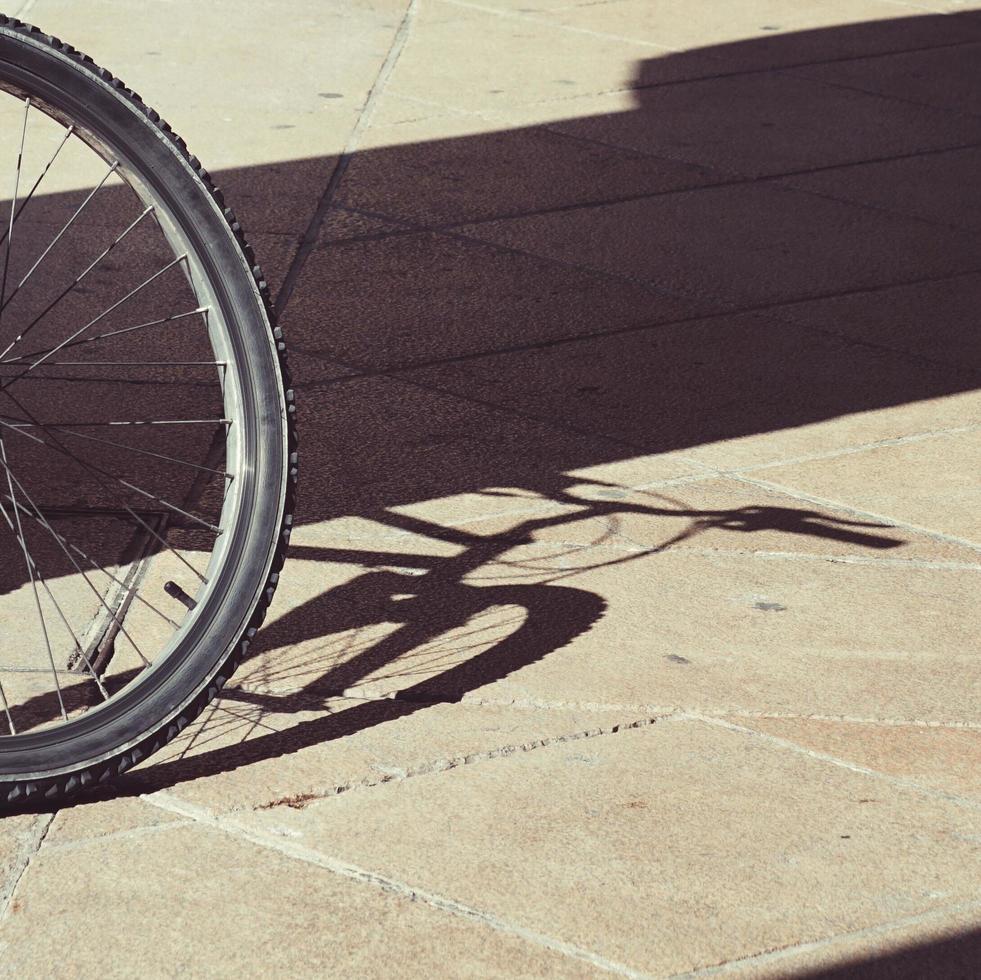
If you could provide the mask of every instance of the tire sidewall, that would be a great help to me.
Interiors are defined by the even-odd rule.
[[[0,783],[67,774],[118,757],[171,723],[208,687],[261,612],[283,520],[287,464],[287,423],[282,380],[267,310],[243,248],[206,176],[185,153],[183,145],[164,129],[134,95],[73,56],[0,24],[0,83],[30,81],[45,100],[89,129],[154,192],[194,249],[226,321],[243,400],[239,436],[244,467],[237,475],[240,504],[211,597],[197,614],[181,647],[102,707],[58,727],[0,740]]]

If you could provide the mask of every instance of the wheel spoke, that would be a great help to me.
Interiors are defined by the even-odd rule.
[[[37,359],[19,374],[7,380],[0,386],[0,390],[8,388],[18,380],[33,370],[55,353],[62,349],[71,341],[83,334],[92,326],[108,315],[176,265],[185,259],[187,255],[180,255],[144,281],[88,323],[79,329],[66,340],[52,349],[49,353]]]
[[[113,487],[106,487],[106,481],[100,477],[100,469],[81,460],[55,438],[52,443],[10,425],[0,419],[0,426],[22,434],[72,460],[88,472],[94,474],[96,482],[113,493],[118,501],[121,495]],[[126,502],[120,500],[120,505],[139,524],[187,567],[202,583],[206,583],[206,578],[150,526],[138,516]],[[7,389],[0,389],[9,398],[40,428],[45,428]],[[215,527],[193,515],[186,514],[181,509],[175,508],[181,513],[212,528]],[[125,483],[110,474],[105,474],[120,483]],[[149,492],[143,492],[148,496],[153,497]],[[163,502],[161,498],[153,498]],[[167,503],[167,507],[175,507]]]
[[[153,209],[147,207],[116,239],[71,282],[62,291],[54,300],[24,328],[19,333],[0,354],[0,361],[39,323],[71,292],[85,279],[87,275],[101,263],[126,237]]]
[[[112,420],[101,422],[84,422],[75,420],[43,423],[30,421],[17,417],[0,415],[0,420],[9,423],[10,428],[27,429],[35,428],[48,429],[57,429],[71,426],[75,428],[120,427],[162,426],[179,425],[230,425],[232,420],[224,418],[202,419],[125,420]]]
[[[34,574],[54,607],[62,623],[71,637],[76,655],[84,661],[104,700],[108,700],[108,693],[105,689],[101,680],[85,654],[81,643],[35,561],[31,555],[29,559]],[[22,539],[22,532],[20,528],[19,513],[22,507],[15,499],[14,508],[18,527],[16,531],[14,525],[2,504],[0,504],[0,512],[11,530],[16,534],[26,552],[26,539]],[[45,637],[51,662],[51,669],[57,679],[59,671],[55,665],[46,630]],[[40,670],[38,672],[48,672]]]
[[[67,457],[89,472],[99,474],[142,496],[159,504],[168,509],[217,534],[221,534],[221,529],[203,518],[184,509],[162,497],[136,485],[101,467],[83,460],[56,439],[50,440],[34,437],[36,441],[54,451]],[[49,437],[52,430],[60,431],[61,427],[48,424],[36,423],[32,427],[41,428]],[[15,431],[22,432],[22,428],[8,423],[0,418],[0,426]]]
[[[23,154],[26,136],[28,116],[31,103],[30,98],[26,98],[24,104],[25,108],[19,149],[16,164],[13,197],[11,203],[9,224],[5,241],[5,245],[2,278],[0,282],[0,321],[6,305],[5,299],[14,224],[16,214],[20,178],[23,160]]]
[[[110,167],[99,183],[88,195],[76,211],[34,263],[7,299],[0,304],[0,317],[5,308],[25,285],[36,270],[54,247],[84,210],[88,204],[109,178],[118,168],[119,164],[117,160]]]
[[[175,361],[145,361],[141,362],[123,361],[47,361],[45,366],[74,367],[163,367],[196,366],[203,367],[226,367],[228,362],[210,361]],[[9,364],[16,363],[18,359],[12,359],[8,361],[0,361],[0,364]]]
[[[0,504],[5,519],[11,531],[15,533],[23,546],[34,573],[55,607],[63,623],[74,641],[77,652],[82,653],[80,643],[42,574],[36,560],[29,554],[18,513],[25,508],[11,495],[10,499],[15,511],[16,523],[16,530],[14,523]],[[5,447],[0,443],[0,464],[3,468],[8,480],[8,487],[13,491],[11,481],[16,483],[21,493],[36,510],[36,506],[10,468],[6,458]],[[40,518],[42,512],[37,511]],[[42,524],[46,526],[42,516]],[[101,689],[101,683],[96,679]]]
[[[12,225],[16,223],[24,209],[30,201],[66,143],[75,130],[75,125],[70,125],[67,129],[61,141],[30,190],[17,209],[13,217]],[[8,238],[8,231],[4,231],[0,239],[1,244]]]
[[[148,420],[114,420],[103,422],[86,422],[74,421],[35,423],[9,416],[0,416],[0,420],[10,423],[10,428],[29,429],[27,428],[57,429],[69,426],[90,428],[97,427],[128,427],[182,425],[226,425],[231,423],[230,419],[219,418],[215,419],[182,419]]]
[[[60,433],[118,448],[137,454],[149,456],[191,468],[201,472],[210,473],[230,480],[232,475],[225,471],[192,462],[168,455],[140,448],[116,441],[98,437],[59,426],[49,424],[49,428]]]
[[[207,312],[210,308],[205,306],[190,311],[143,323],[62,344],[58,349],[66,349],[84,344],[94,343],[100,340],[138,330],[171,322],[192,316],[196,314]],[[0,364],[11,364],[18,363],[38,357],[55,353],[55,347],[47,350],[35,351],[4,360],[0,360]],[[168,364],[175,362],[162,362]]]
[[[116,615],[106,602],[100,591],[90,580],[87,574],[78,564],[59,536],[44,517],[42,512],[23,485],[5,461],[4,468],[36,515],[36,520],[45,528],[60,547],[71,564],[80,575],[101,604],[133,647],[145,666],[149,666],[149,662]],[[78,651],[95,680],[104,696],[107,696],[101,681],[84,652],[78,643]]]
[[[15,505],[14,510],[15,522],[10,519],[5,508],[0,505],[3,516],[19,542],[22,550],[33,594],[57,695],[58,702],[63,720],[68,720],[53,654],[35,577],[35,567],[24,539],[19,510]],[[0,456],[6,469],[6,452],[3,437],[0,435]],[[9,472],[7,470],[7,481],[10,494],[16,505],[16,498]]]
[[[8,701],[1,681],[0,683],[0,699],[11,735],[15,735],[17,732],[10,710]]]
[[[76,545],[55,532],[53,532],[60,543],[89,564],[96,571],[104,575],[121,588],[132,592],[127,592],[128,597],[134,599],[150,610],[176,630],[181,625],[165,614],[137,591],[133,589],[86,553]],[[22,505],[18,505],[24,514],[39,523],[41,519],[36,515],[24,509]],[[10,497],[5,495],[5,499],[13,503]]]

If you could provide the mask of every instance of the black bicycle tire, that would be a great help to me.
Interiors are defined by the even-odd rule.
[[[297,448],[295,405],[281,329],[276,325],[267,285],[241,227],[209,175],[167,123],[136,94],[90,58],[38,28],[0,14],[0,52],[17,50],[25,61],[48,66],[52,72],[71,75],[82,92],[95,93],[97,106],[118,108],[119,126],[131,126],[145,144],[134,153],[139,165],[146,166],[147,145],[159,154],[159,171],[152,180],[181,188],[188,200],[177,204],[190,215],[194,210],[201,227],[194,232],[203,239],[210,235],[232,281],[222,287],[245,322],[266,333],[268,350],[255,350],[253,370],[261,369],[257,428],[276,432],[276,442],[261,447],[278,464],[256,462],[257,469],[276,470],[282,475],[275,494],[266,493],[259,512],[269,511],[272,495],[280,498],[273,526],[258,529],[248,555],[265,554],[262,575],[238,581],[234,596],[252,593],[252,597],[223,612],[226,620],[241,624],[230,632],[228,628],[214,642],[199,633],[198,648],[156,679],[153,691],[113,712],[111,703],[97,713],[84,738],[67,722],[59,736],[39,732],[33,739],[38,761],[24,764],[25,748],[4,749],[5,743],[24,742],[8,736],[0,738],[0,807],[9,808],[40,801],[55,802],[87,788],[103,785],[170,742],[215,698],[243,657],[264,618],[276,587],[288,545],[296,502]],[[147,709],[138,728],[132,727],[141,707]],[[272,405],[280,407],[274,425]]]

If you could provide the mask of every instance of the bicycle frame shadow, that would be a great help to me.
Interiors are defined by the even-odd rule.
[[[387,552],[296,546],[294,559],[355,563],[367,571],[286,613],[270,626],[259,649],[239,671],[235,687],[224,694],[232,724],[241,705],[278,715],[306,712],[349,694],[370,678],[386,687],[386,695],[289,727],[287,731],[249,737],[246,741],[155,764],[123,778],[122,792],[151,792],[183,781],[230,770],[351,735],[373,725],[402,718],[438,703],[459,703],[476,690],[537,661],[589,630],[605,611],[606,603],[599,594],[564,583],[586,569],[602,567],[589,561],[565,572],[553,571],[540,582],[509,581],[502,585],[467,582],[473,574],[505,566],[511,580],[522,563],[501,559],[509,551],[534,541],[540,532],[569,523],[569,515],[550,515],[522,521],[499,535],[486,536],[402,516],[392,520],[392,527],[462,546],[456,556],[435,558]],[[616,518],[628,513],[683,519],[686,526],[666,541],[606,560],[605,566],[622,565],[666,550],[713,528],[741,534],[778,530],[788,534],[812,535],[877,550],[899,548],[904,542],[875,523],[837,519],[814,511],[781,507],[702,511],[637,504],[593,502],[583,509],[581,499],[556,491],[551,499],[581,506],[576,518]],[[396,627],[330,667],[318,659],[277,667],[279,653],[313,639],[382,624]],[[505,610],[503,620],[481,625],[480,619],[494,609]],[[276,651],[254,671],[249,666],[271,644]],[[433,648],[432,642],[455,633],[454,642]],[[250,729],[257,717],[243,719]],[[313,679],[297,687],[304,674]]]
[[[775,432],[795,431],[836,418],[905,405],[922,406],[978,387],[976,315],[981,248],[974,226],[938,228],[938,218],[902,215],[846,186],[802,190],[796,185],[874,157],[875,139],[883,141],[877,195],[920,203],[934,170],[914,171],[925,158],[971,152],[972,119],[940,132],[927,112],[891,117],[896,134],[871,125],[886,104],[839,95],[844,86],[764,85],[752,73],[759,65],[799,66],[834,57],[952,45],[952,25],[977,26],[977,17],[916,17],[749,41],[649,60],[638,67],[632,110],[494,132],[362,151],[349,159],[323,233],[296,274],[288,274],[281,235],[256,236],[274,258],[272,280],[288,283],[283,320],[298,376],[303,479],[298,526],[312,528],[350,517],[455,546],[457,554],[429,560],[396,551],[311,544],[294,546],[293,557],[358,568],[356,575],[279,616],[267,629],[221,704],[256,709],[242,723],[243,739],[214,749],[188,736],[178,754],[123,777],[113,794],[143,793],[268,760],[412,714],[434,703],[456,702],[571,643],[604,615],[605,597],[575,584],[576,570],[552,569],[543,581],[482,585],[473,576],[501,564],[515,547],[569,521],[637,514],[679,521],[678,533],[615,559],[623,565],[679,545],[708,530],[747,535],[766,532],[838,542],[873,553],[904,546],[898,531],[824,511],[765,503],[727,510],[575,497],[574,487],[602,482],[579,471]],[[500,534],[479,534],[405,514],[406,506],[511,486],[546,504],[575,507],[574,514],[518,519]],[[320,194],[304,182],[334,161],[299,161],[218,174],[247,229],[274,224],[284,195]],[[278,693],[246,682],[265,649],[290,647],[386,623],[387,632],[341,663],[316,663],[317,675]],[[367,701],[266,735],[253,733],[256,716],[305,712],[379,675],[392,682],[393,697]],[[494,609],[511,610],[478,652],[461,642],[415,680],[413,654]],[[698,79],[703,87],[694,103],[670,100]],[[596,243],[585,265],[569,257],[584,240]],[[720,146],[712,129],[724,120],[729,143]],[[891,247],[868,236],[895,233]],[[538,166],[514,168],[531,152]]]

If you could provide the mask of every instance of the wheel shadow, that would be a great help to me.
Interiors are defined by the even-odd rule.
[[[392,531],[407,531],[460,546],[459,554],[445,558],[300,545],[293,548],[293,558],[332,564],[352,563],[365,571],[287,612],[271,624],[198,736],[182,745],[180,756],[122,777],[118,792],[144,793],[251,765],[348,736],[381,723],[400,719],[438,703],[458,703],[474,692],[542,659],[588,631],[605,614],[606,602],[598,593],[566,583],[585,571],[623,565],[667,550],[715,529],[738,535],[771,532],[819,537],[877,551],[899,548],[905,543],[880,524],[835,518],[810,510],[769,506],[700,511],[638,503],[589,501],[555,489],[551,500],[578,507],[575,515],[550,515],[523,521],[499,535],[484,536],[424,521],[388,515]],[[538,535],[576,521],[599,518],[607,527],[592,547],[616,539],[615,521],[629,514],[678,520],[679,531],[657,545],[629,550],[599,562],[590,558],[565,571],[506,558],[514,550],[535,543]],[[343,649],[332,665],[318,650],[292,658],[286,651],[309,649],[310,641],[368,630],[368,642]],[[286,716],[320,710],[330,712],[270,734],[254,734],[264,715]],[[212,726],[226,745],[208,750],[208,729]],[[330,700],[365,699],[351,707],[330,708]],[[386,631],[377,639],[370,628],[385,625]],[[495,569],[507,584],[494,585]],[[374,684],[374,692],[358,690],[365,683]],[[522,581],[522,570],[538,581]],[[242,716],[241,705],[254,709]]]

